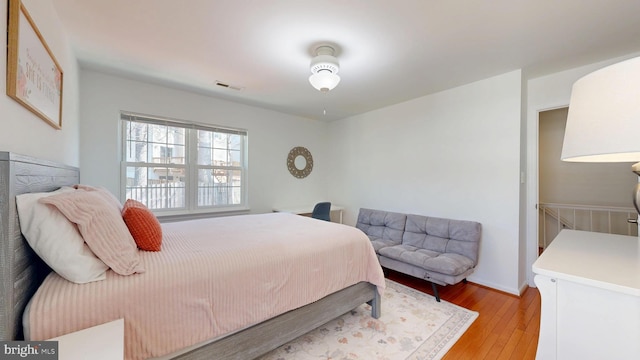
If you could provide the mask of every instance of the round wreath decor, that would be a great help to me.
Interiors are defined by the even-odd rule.
[[[287,159],[287,166],[289,171],[294,177],[302,179],[308,176],[311,172],[313,168],[313,158],[309,150],[304,147],[297,146],[293,148],[289,153]],[[298,169],[295,164],[295,159],[299,156],[301,156],[305,159],[306,163],[305,167],[302,169]]]

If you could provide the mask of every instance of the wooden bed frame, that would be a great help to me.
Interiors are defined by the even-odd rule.
[[[62,186],[71,186],[80,183],[79,169],[74,167],[7,152],[0,152],[0,340],[4,341],[24,339],[22,328],[22,314],[27,303],[51,269],[35,254],[21,234],[15,199],[18,194],[53,191]],[[375,286],[366,282],[362,282],[332,294],[320,300],[253,326],[205,344],[200,344],[172,356],[177,359],[226,359],[253,359],[278,347],[365,303],[372,305],[372,316],[377,319],[380,315],[380,297]]]

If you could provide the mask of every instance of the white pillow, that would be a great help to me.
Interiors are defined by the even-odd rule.
[[[32,248],[41,259],[62,277],[75,283],[84,283],[106,279],[105,273],[108,268],[90,249],[84,241],[76,225],[70,221],[54,206],[40,203],[38,199],[65,192],[78,191],[70,187],[64,187],[53,192],[45,193],[29,193],[16,196],[16,200],[21,230],[27,241]]]

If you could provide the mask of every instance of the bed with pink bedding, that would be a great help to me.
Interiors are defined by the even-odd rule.
[[[125,323],[125,359],[161,358],[198,359],[253,359],[305,333],[366,302],[372,304],[372,317],[380,314],[380,294],[384,286],[383,274],[368,237],[353,227],[282,213],[233,216],[162,224],[162,246],[160,251],[126,250],[136,255],[135,263],[127,264],[117,257],[109,260],[96,253],[98,247],[87,248],[87,237],[78,221],[73,226],[64,221],[44,217],[52,228],[67,227],[68,232],[45,231],[39,226],[30,226],[27,217],[19,218],[16,204],[20,195],[53,198],[52,192],[74,192],[63,187],[79,184],[79,173],[77,168],[11,153],[0,152],[0,296],[0,340],[46,339],[122,318]],[[43,249],[28,242],[22,234],[32,229],[52,241],[49,249],[57,258],[43,257]],[[79,271],[76,262],[64,260],[70,254],[81,256],[84,261],[81,268],[91,272]],[[74,251],[59,246],[62,239],[77,246]],[[113,236],[110,230],[96,234]]]
[[[125,318],[125,358],[133,360],[151,358],[175,353],[189,346],[229,334],[298,308],[360,282],[368,282],[383,290],[384,280],[380,265],[366,236],[356,228],[284,213],[271,213],[196,220],[163,224],[163,239],[161,252],[140,252],[143,273],[125,276],[108,271],[105,280],[79,285],[66,280],[54,272],[47,277],[30,302],[24,319],[30,340],[44,340],[121,318]]]

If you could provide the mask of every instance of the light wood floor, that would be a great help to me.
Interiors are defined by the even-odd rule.
[[[479,316],[465,333],[445,356],[443,360],[471,359],[476,360],[491,360],[508,359],[521,360],[534,359],[539,335],[540,309],[540,294],[536,288],[528,288],[523,295],[519,297],[469,282],[452,286],[438,287],[441,299],[478,312]],[[426,281],[385,269],[386,276],[390,279],[426,293],[433,295],[431,284]]]

